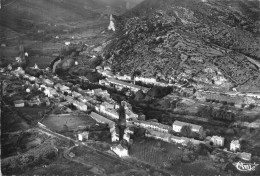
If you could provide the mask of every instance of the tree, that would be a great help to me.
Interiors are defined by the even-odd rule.
[[[182,134],[180,135],[187,137],[191,137],[192,133],[191,126],[189,125],[184,125],[181,129],[180,133]]]
[[[143,90],[138,90],[135,95],[135,99],[134,97],[135,101],[140,101],[144,99],[145,98],[145,94],[141,91]]]

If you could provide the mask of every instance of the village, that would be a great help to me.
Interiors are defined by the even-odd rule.
[[[29,94],[36,91],[42,92],[42,96],[35,96],[28,100],[23,99],[19,99],[12,102],[14,107],[19,109],[27,106],[32,107],[40,106],[43,104],[48,107],[59,109],[60,112],[56,115],[49,112],[39,113],[40,119],[37,123],[40,127],[52,130],[52,121],[48,122],[48,118],[60,117],[81,112],[86,114],[90,117],[95,120],[97,124],[102,124],[108,127],[111,138],[109,142],[111,145],[110,150],[112,154],[126,159],[131,157],[129,150],[131,150],[131,146],[134,142],[136,132],[142,129],[144,137],[158,140],[183,148],[193,148],[196,146],[208,146],[218,153],[225,153],[233,158],[239,158],[238,162],[244,161],[249,162],[254,158],[259,158],[259,153],[251,153],[242,146],[243,141],[237,137],[232,138],[230,135],[228,140],[220,134],[215,133],[209,136],[209,130],[205,129],[205,123],[199,124],[200,120],[194,123],[187,122],[187,119],[181,117],[173,122],[161,123],[156,119],[147,118],[143,113],[134,112],[132,105],[127,101],[127,97],[140,92],[144,94],[148,93],[152,86],[165,87],[170,87],[180,92],[185,98],[186,102],[199,100],[202,104],[212,102],[224,103],[238,109],[245,108],[252,106],[256,108],[260,106],[260,93],[241,93],[234,90],[224,94],[220,92],[198,90],[196,91],[192,90],[186,86],[185,80],[170,80],[169,83],[156,81],[156,78],[146,78],[137,76],[133,78],[127,75],[113,74],[109,66],[97,66],[95,71],[104,77],[99,82],[94,84],[101,86],[102,88],[84,90],[78,85],[74,85],[61,79],[49,69],[41,69],[36,65],[30,69],[43,72],[40,76],[36,77],[28,74],[20,67],[13,69],[11,65],[1,69],[1,74],[7,78],[14,77],[21,79],[24,83],[22,90]],[[73,134],[72,138],[78,141],[90,141],[91,131],[83,130],[79,130]],[[246,128],[255,130],[259,129],[260,122],[259,121],[251,122],[239,122],[240,128]],[[114,100],[109,93],[111,89],[118,93],[124,91],[125,100]],[[84,83],[91,84],[86,77],[79,77],[80,82]],[[8,87],[3,80],[3,92],[6,92]],[[250,171],[254,171],[258,164],[254,163]],[[194,99],[189,98],[188,94],[193,94]],[[9,93],[7,96],[11,97],[13,93]],[[71,152],[70,157],[76,156]],[[184,82],[183,86],[177,82]],[[185,119],[183,121],[178,119]]]

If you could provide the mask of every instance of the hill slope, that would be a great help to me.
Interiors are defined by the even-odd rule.
[[[238,86],[238,88],[245,89],[249,86],[252,89],[259,89],[260,85],[259,67],[257,62],[253,63],[247,59],[247,56],[260,61],[260,42],[258,37],[260,33],[259,28],[259,22],[257,17],[260,13],[259,2],[237,1],[215,1],[201,2],[197,0],[146,0],[132,10],[123,15],[124,21],[123,26],[115,35],[113,40],[106,48],[104,52],[107,59],[107,63],[113,65],[116,71],[120,71],[130,74],[136,70],[140,70],[143,76],[153,76],[157,75],[166,80],[172,77],[176,79],[181,78],[192,79],[198,82],[202,82],[213,85],[216,84],[228,88],[234,86]]]

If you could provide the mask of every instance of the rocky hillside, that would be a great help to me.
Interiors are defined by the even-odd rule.
[[[217,1],[209,0],[206,3],[198,0],[146,0],[120,17],[124,19],[114,36],[109,45],[105,48],[104,53],[107,63],[113,66],[115,70],[123,73],[132,74],[135,70],[140,70],[143,76],[156,76],[166,80],[172,77],[176,79],[184,78],[212,85],[216,85],[229,88],[234,86],[241,90],[258,90],[260,86],[260,74],[259,70],[260,54],[260,22],[258,18],[260,15],[259,1],[248,1],[244,0],[232,1],[221,0]]]

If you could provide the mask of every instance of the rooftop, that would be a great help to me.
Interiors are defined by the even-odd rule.
[[[159,128],[168,129],[168,130],[172,129],[172,127],[168,125],[165,125],[160,123],[148,121],[139,121],[140,123],[145,124],[152,125],[153,126],[157,126]]]
[[[106,118],[105,117],[98,114],[94,112],[91,112],[90,116],[94,119],[100,122],[102,122],[110,125],[114,124],[114,122]]]
[[[151,136],[156,136],[160,138],[164,138],[165,139],[171,137],[172,135],[168,133],[159,132],[154,130],[149,130],[148,129],[147,134],[153,135]]]
[[[173,124],[173,125],[180,126],[190,126],[194,129],[195,129],[199,130],[202,126],[189,123],[183,122],[176,120]]]
[[[133,84],[132,84],[125,82],[117,80],[112,78],[108,78],[107,81],[115,84],[126,86],[126,87],[130,87],[138,89],[148,89],[148,88],[140,86]]]

